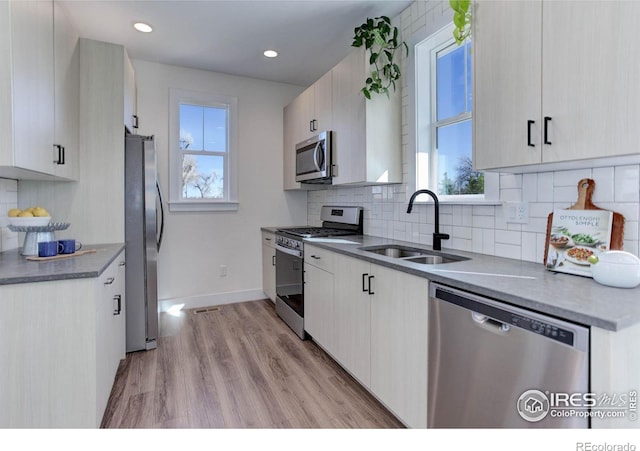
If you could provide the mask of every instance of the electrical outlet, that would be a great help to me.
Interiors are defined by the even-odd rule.
[[[512,223],[523,224],[528,223],[529,218],[528,215],[528,202],[511,202],[503,204],[504,219],[508,223]]]
[[[225,265],[220,265],[219,269],[219,273],[220,277],[226,277],[227,275],[227,266]]]

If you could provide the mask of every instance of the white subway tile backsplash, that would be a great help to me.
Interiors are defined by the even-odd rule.
[[[547,218],[549,214],[553,212],[553,203],[541,202],[535,203],[529,203],[529,218]]]
[[[529,174],[523,174],[522,179],[522,201],[537,202],[537,191],[538,193],[537,183],[538,179],[537,174],[533,173]]]
[[[478,216],[474,215],[473,218],[473,222],[472,227],[477,228],[494,229],[495,225],[495,220],[494,216]]]
[[[537,258],[537,234],[529,232],[522,232],[522,260],[535,262]]]
[[[620,166],[615,168],[615,202],[638,202],[640,195],[640,170],[638,165],[633,165],[629,166]]]
[[[501,190],[505,189],[522,188],[522,174],[500,174],[500,186]]]
[[[504,230],[495,230],[495,239],[496,243],[505,244],[515,245],[520,246],[522,242],[521,239],[523,233],[518,231]]]
[[[554,200],[553,194],[554,194],[553,188],[554,184],[554,172],[547,172],[543,173],[537,173],[537,202],[553,202]]]
[[[508,189],[501,189],[501,201],[506,202],[520,202],[522,199],[522,188],[510,188]]]
[[[508,258],[516,259],[521,260],[521,245],[515,245],[499,243],[495,243],[495,248],[494,255],[501,257]]]
[[[603,202],[614,202],[614,167],[604,167],[602,168],[594,168],[592,172],[592,178],[595,182],[595,189],[593,195],[593,199],[594,203]]]
[[[554,173],[554,187],[567,186],[571,186],[576,187],[579,181],[584,178],[592,178],[592,169],[578,169],[576,170],[558,171]]]
[[[577,182],[571,186],[555,186],[553,191],[553,195],[554,203],[568,203],[572,205],[577,201],[578,197]]]

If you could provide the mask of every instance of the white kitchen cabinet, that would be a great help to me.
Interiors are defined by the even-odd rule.
[[[0,21],[3,37],[0,41],[0,56],[3,68],[0,74],[0,89],[3,102],[0,118],[3,140],[0,150],[0,175],[20,179],[69,179],[75,176],[74,169],[58,168],[67,164],[76,164],[74,160],[77,144],[77,55],[73,59],[73,31],[57,4],[47,1],[11,1],[0,4]],[[68,148],[66,159],[56,145]],[[56,118],[56,114],[65,114],[70,111],[72,116]],[[56,142],[61,137],[69,142]],[[65,125],[58,129],[58,123]]]
[[[640,75],[640,44],[634,35],[634,26],[640,16],[640,3],[622,1],[581,3],[579,9],[571,2],[542,1],[510,2],[481,1],[474,4],[474,164],[477,169],[515,168],[528,165],[638,154],[637,143],[640,138],[640,129],[631,125],[630,120],[640,114],[640,105],[635,100],[640,94],[636,81]],[[518,36],[511,40],[503,36]]]
[[[124,60],[124,124],[131,134],[136,134],[138,127],[137,104],[137,93],[135,71],[130,60],[127,55]]]
[[[296,159],[295,146],[323,131],[330,130],[332,126],[332,75],[329,71],[321,78],[303,92],[284,108],[283,117],[284,134],[283,138],[284,148],[284,172],[283,181],[285,190],[301,189],[303,185],[295,181]]]
[[[0,286],[0,307],[4,313],[0,318],[0,359],[7,370],[0,373],[0,428],[94,428],[100,425],[120,360],[125,357],[124,335],[125,331],[124,274],[119,266],[126,258],[123,251],[98,278],[84,278]],[[120,312],[116,314],[117,302],[116,295],[121,295]]]
[[[427,424],[427,358],[428,280],[361,260],[305,245],[305,330],[348,371],[408,426],[414,428],[425,428]],[[322,263],[315,264],[312,255],[320,257],[315,262],[330,262],[331,272]]]
[[[275,245],[275,234],[270,232],[262,231],[262,271],[263,291],[268,298],[275,303],[276,294],[275,263],[276,256]]]
[[[371,265],[371,272],[375,275],[373,290],[375,294],[371,296],[371,391],[408,426],[414,428],[427,428],[427,360],[428,280],[378,265]]]
[[[401,106],[400,85],[395,93],[391,88],[389,98],[384,95],[373,95],[371,100],[367,100],[360,91],[371,72],[367,54],[363,47],[355,50],[332,69],[333,79],[333,185],[370,185],[402,182],[402,163]]]
[[[68,18],[61,6],[54,2],[54,97],[55,101],[54,120],[54,174],[59,177],[73,180],[77,180],[79,176],[79,133],[78,129],[79,115],[79,38],[77,32],[70,23]],[[62,146],[61,150],[55,146]]]
[[[370,387],[371,376],[371,296],[368,291],[371,282],[375,285],[377,281],[370,279],[371,273],[371,266],[368,262],[337,254],[334,254],[335,333],[336,345],[335,357],[344,368],[366,387]]]
[[[336,320],[335,313],[333,260],[333,253],[310,245],[306,244],[304,262],[304,327],[306,332],[326,351],[332,355],[336,354],[338,345],[335,333],[335,324]]]

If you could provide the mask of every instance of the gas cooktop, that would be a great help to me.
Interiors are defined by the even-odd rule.
[[[347,230],[334,228],[324,227],[306,227],[296,227],[280,229],[277,231],[286,233],[297,237],[304,238],[323,237],[352,235],[357,233],[352,230]]]

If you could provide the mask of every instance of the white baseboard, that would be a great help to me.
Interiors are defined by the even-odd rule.
[[[180,309],[187,309],[221,305],[249,301],[259,300],[268,298],[261,289],[250,290],[222,293],[192,296],[181,298],[174,298],[159,300],[158,305],[159,312],[166,312],[172,307],[176,308],[181,305]]]

